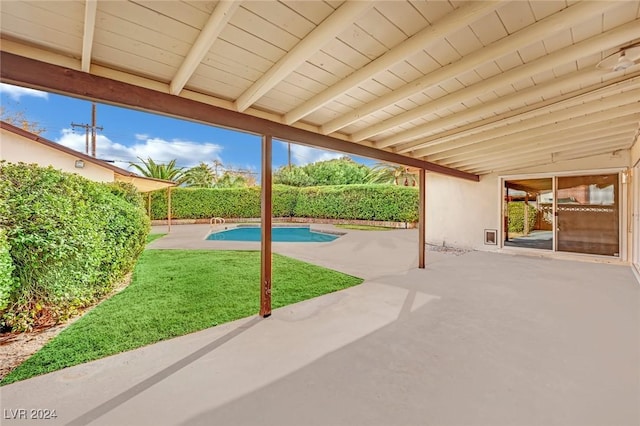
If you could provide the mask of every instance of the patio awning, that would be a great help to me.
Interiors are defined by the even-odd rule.
[[[130,106],[253,132],[263,128],[276,138],[353,153],[470,179],[483,174],[628,149],[637,137],[640,108],[640,1],[555,1],[231,1],[119,2],[89,0],[83,1],[3,1],[1,16],[2,81]],[[200,116],[185,117],[187,101],[214,107]],[[6,53],[54,66],[38,75],[39,62],[18,62]],[[90,90],[87,77],[105,87]],[[114,95],[119,91],[129,91],[127,100]],[[129,87],[151,90],[134,94]]]

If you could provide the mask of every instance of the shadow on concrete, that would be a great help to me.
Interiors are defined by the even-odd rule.
[[[66,425],[73,426],[86,425],[101,417],[155,385],[223,345],[246,331],[260,322],[262,319],[260,316],[255,318],[243,324],[208,344],[151,376],[141,382],[110,399],[71,421]]]

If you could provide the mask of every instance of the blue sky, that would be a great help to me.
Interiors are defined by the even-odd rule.
[[[129,162],[139,162],[138,157],[145,159],[150,158],[157,162],[166,162],[176,159],[179,167],[191,167],[202,161],[209,163],[219,159],[227,168],[249,170],[258,173],[260,169],[260,138],[253,135],[108,105],[97,103],[97,125],[105,129],[97,134],[97,157],[114,162],[120,167],[129,168]],[[85,141],[85,131],[81,128],[73,129],[71,123],[86,124],[91,122],[91,102],[73,98],[0,83],[0,98],[5,114],[22,113],[30,121],[37,123],[46,130],[41,136],[84,153]],[[343,154],[292,144],[292,163],[299,165],[339,157]],[[279,141],[274,143],[273,154],[273,168],[287,164],[287,144]],[[371,166],[373,161],[351,156],[355,160]]]

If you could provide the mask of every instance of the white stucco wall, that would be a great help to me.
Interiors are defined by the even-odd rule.
[[[603,155],[545,165],[514,170],[504,173],[481,176],[480,182],[472,182],[431,173],[427,174],[426,229],[426,243],[446,246],[489,251],[500,249],[499,245],[484,245],[484,229],[496,229],[500,239],[501,213],[501,200],[500,177],[512,175],[575,172],[585,170],[592,171],[602,169],[628,168],[631,163],[631,155],[629,151],[623,151],[613,155]],[[620,226],[625,226],[627,221],[623,219]],[[625,197],[626,191],[623,186],[621,192]]]
[[[426,240],[428,244],[443,245],[453,247],[483,249],[484,229],[498,229],[499,221],[499,190],[496,176],[481,177],[480,182],[472,182],[437,174],[428,174],[426,185]]]
[[[22,137],[4,129],[0,129],[0,160],[5,160],[14,163],[22,162],[27,163],[34,163],[44,166],[52,166],[65,172],[76,173],[90,180],[101,182],[110,182],[114,181],[114,174],[112,170],[85,161],[83,169],[75,168],[75,162],[78,158],[72,155],[62,152],[26,138]]]

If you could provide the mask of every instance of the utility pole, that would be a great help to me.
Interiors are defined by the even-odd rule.
[[[96,126],[96,104],[92,102],[92,122],[91,126],[92,130],[92,152],[91,154],[95,159],[96,155],[96,138],[97,134],[96,130],[99,129],[97,130],[103,131],[103,128],[101,127]]]
[[[77,124],[72,122],[71,125],[74,128],[78,127],[86,129],[85,130],[85,154],[89,155],[89,129],[92,127],[88,124]]]
[[[103,127],[96,125],[96,104],[92,102],[92,119],[91,124],[82,124],[70,123],[73,128],[79,127],[85,129],[85,153],[89,155],[89,153],[91,150],[91,156],[96,157],[96,142],[97,130],[103,131]],[[89,138],[89,132],[91,129],[91,149],[90,149]]]

